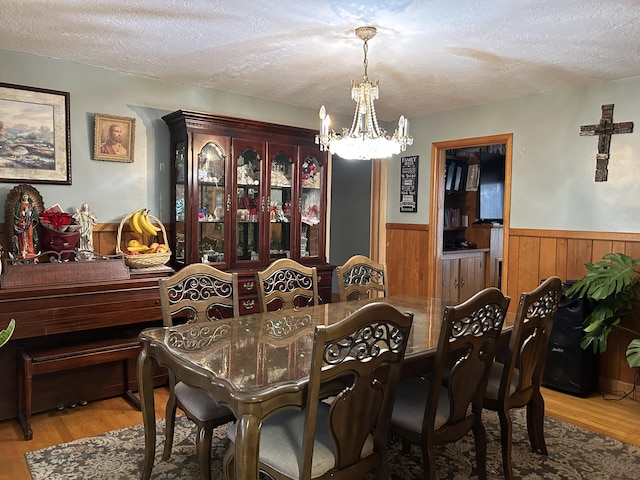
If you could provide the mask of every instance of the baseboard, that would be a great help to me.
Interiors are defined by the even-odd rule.
[[[601,377],[598,378],[598,390],[607,393],[618,396],[625,396],[636,401],[640,401],[640,392],[633,383],[625,382],[618,380]]]

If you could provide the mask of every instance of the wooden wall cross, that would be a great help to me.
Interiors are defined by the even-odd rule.
[[[607,181],[608,173],[608,165],[610,150],[611,135],[621,133],[633,133],[633,122],[629,122],[613,123],[613,114],[614,104],[602,105],[602,117],[598,125],[585,125],[580,127],[580,136],[589,136],[598,135],[598,152],[596,158],[595,182],[601,182]]]

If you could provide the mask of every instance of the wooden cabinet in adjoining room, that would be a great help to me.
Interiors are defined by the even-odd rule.
[[[171,139],[172,179],[172,237],[173,264],[178,269],[191,263],[204,262],[223,270],[237,271],[239,275],[242,313],[258,312],[255,273],[276,259],[288,257],[307,265],[316,266],[320,277],[320,295],[323,301],[330,301],[332,267],[326,263],[327,154],[315,145],[315,130],[181,110],[162,117],[169,127]]]
[[[445,252],[442,256],[442,293],[443,299],[458,303],[466,300],[479,291],[485,288],[485,256],[488,249],[475,249],[475,250],[451,252]]]

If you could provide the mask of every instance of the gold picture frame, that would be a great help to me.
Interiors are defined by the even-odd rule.
[[[95,113],[94,142],[94,159],[97,160],[129,163],[133,163],[134,159],[135,131],[135,118],[105,114],[101,113]]]

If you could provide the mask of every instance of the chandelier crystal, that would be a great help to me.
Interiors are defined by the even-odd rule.
[[[364,72],[361,83],[352,82],[351,98],[356,102],[354,118],[350,129],[342,128],[342,134],[337,134],[334,130],[330,130],[330,118],[325,109],[324,105],[321,106],[319,114],[321,121],[320,133],[314,138],[322,151],[328,151],[345,159],[363,160],[387,158],[406,150],[406,145],[412,145],[414,139],[408,135],[408,121],[402,114],[399,119],[398,127],[392,136],[387,135],[386,131],[379,126],[375,111],[374,101],[379,97],[378,78],[374,84],[369,81],[367,71],[368,63],[367,59],[368,41],[376,35],[377,31],[375,27],[365,26],[355,29],[356,36],[364,41]]]

